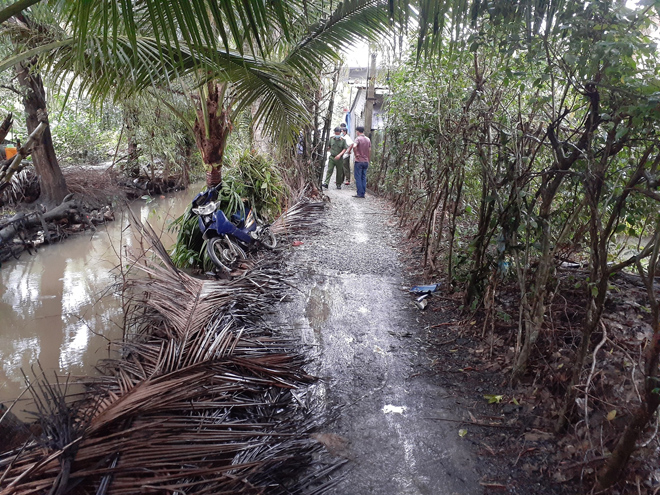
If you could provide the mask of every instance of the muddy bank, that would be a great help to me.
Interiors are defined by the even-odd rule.
[[[303,239],[303,244],[295,248],[287,267],[298,274],[293,282],[297,289],[294,301],[286,305],[280,313],[280,324],[289,327],[308,346],[313,357],[310,371],[322,379],[316,387],[317,399],[335,419],[326,433],[325,441],[331,453],[349,460],[343,479],[332,493],[337,495],[392,494],[481,494],[474,460],[467,444],[458,434],[458,427],[434,421],[434,417],[456,417],[456,403],[448,398],[448,392],[420,372],[425,364],[421,349],[422,325],[418,324],[416,310],[411,306],[397,250],[400,240],[398,231],[388,223],[391,213],[386,203],[370,196],[366,201],[350,197],[355,193],[353,187],[329,191],[331,203],[323,231],[317,235]]]
[[[100,165],[78,166],[67,167],[63,169],[70,195],[59,205],[49,208],[39,204],[40,187],[38,179],[33,170],[27,169],[22,171],[13,178],[8,187],[0,193],[0,263],[10,259],[17,259],[23,251],[32,252],[43,244],[53,244],[61,241],[73,234],[88,230],[95,230],[97,226],[114,220],[116,206],[126,200],[145,199],[183,190],[181,177],[148,177],[126,178],[116,173],[106,162]]]

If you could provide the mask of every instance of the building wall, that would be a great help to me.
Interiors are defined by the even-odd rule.
[[[350,136],[354,139],[356,135],[355,130],[356,126],[364,126],[364,117],[366,102],[366,89],[360,87],[351,105],[349,132]],[[383,98],[385,97],[381,94],[377,94],[372,116],[372,129],[380,129],[384,127]]]
[[[349,132],[350,136],[354,139],[356,135],[355,128],[358,126],[364,126],[364,112],[366,100],[366,90],[360,88],[355,96],[354,100],[351,107],[351,114]]]

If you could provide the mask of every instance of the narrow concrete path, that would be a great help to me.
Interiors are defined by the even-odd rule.
[[[367,199],[353,198],[355,187],[336,190],[332,184],[328,194],[331,200],[322,232],[304,240],[304,244],[296,248],[287,265],[297,273],[295,283],[299,290],[293,301],[285,305],[280,317],[295,329],[302,341],[315,351],[310,370],[322,379],[318,387],[319,398],[337,415],[328,431],[342,438],[333,450],[350,460],[344,480],[332,493],[336,495],[413,495],[482,494],[466,441],[458,436],[459,424],[429,419],[458,417],[457,406],[419,365],[426,365],[420,345],[425,330],[415,319],[417,310],[413,307],[403,279],[397,251],[400,235],[392,225],[391,211],[386,202],[367,194]]]

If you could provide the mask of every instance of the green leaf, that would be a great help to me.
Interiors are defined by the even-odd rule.
[[[625,136],[629,131],[629,128],[625,126],[621,126],[617,131],[615,137],[616,140],[618,140]]]
[[[502,401],[503,397],[503,395],[490,395],[489,394],[482,396],[486,399],[487,399],[489,404],[498,403],[500,403]]]

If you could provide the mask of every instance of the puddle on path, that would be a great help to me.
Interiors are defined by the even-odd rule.
[[[305,314],[310,326],[314,331],[320,341],[321,335],[321,329],[324,324],[330,315],[331,309],[329,300],[331,296],[327,287],[322,287],[318,285],[315,285],[310,292],[305,309]]]
[[[119,261],[116,253],[122,245],[131,245],[136,241],[126,232],[127,221],[119,219],[93,233],[89,232],[74,236],[59,244],[41,247],[34,256],[24,253],[18,261],[3,263],[0,273],[0,402],[9,403],[19,395],[25,386],[21,368],[29,375],[31,366],[35,366],[38,360],[52,378],[52,371],[62,374],[84,375],[92,372],[97,361],[110,355],[108,340],[122,338],[122,315],[120,299],[113,293],[115,278],[113,270]],[[196,184],[188,189],[147,204],[140,200],[132,205],[143,221],[148,220],[161,235],[166,246],[172,243],[174,237],[166,231],[169,223],[183,212],[202,184]]]

